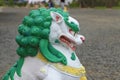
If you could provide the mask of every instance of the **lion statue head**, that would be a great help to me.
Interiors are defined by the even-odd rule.
[[[66,57],[58,50],[52,45],[56,44],[56,45],[58,44],[64,47],[64,48],[66,47],[74,51],[75,50],[75,46],[76,44],[80,44],[84,41],[84,37],[80,35],[77,35],[78,31],[79,33],[80,27],[79,29],[79,24],[74,18],[70,17],[68,13],[63,11],[64,10],[52,8],[51,9],[39,8],[41,9],[33,10],[31,11],[28,16],[25,16],[22,23],[19,26],[18,30],[19,34],[16,38],[16,42],[17,42],[19,46],[17,50],[17,54],[22,57],[31,56],[36,56],[39,50],[42,53],[45,58],[52,62],[61,62],[61,63],[66,65],[67,63]]]

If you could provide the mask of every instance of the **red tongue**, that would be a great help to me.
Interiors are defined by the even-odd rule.
[[[74,52],[76,49],[75,45],[72,49]]]

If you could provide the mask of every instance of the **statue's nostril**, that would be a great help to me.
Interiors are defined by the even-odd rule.
[[[81,42],[85,42],[85,38],[84,37],[80,37],[80,39],[83,41]]]

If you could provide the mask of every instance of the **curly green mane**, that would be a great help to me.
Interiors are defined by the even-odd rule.
[[[36,56],[37,52],[38,54],[39,49],[40,51],[43,55],[45,57],[50,61],[53,62],[60,62],[64,64],[68,64],[67,63],[64,56],[60,52],[55,49],[54,48],[50,43],[48,37],[49,39],[50,28],[52,20],[52,16],[51,18],[50,13],[52,11],[60,13],[63,17],[66,22],[68,20],[68,16],[69,16],[67,12],[63,12],[62,9],[57,9],[53,8],[49,9],[41,8],[40,9],[34,10],[31,11],[28,16],[25,16],[21,25],[20,24],[18,30],[19,34],[16,38],[16,42],[17,42],[19,46],[17,50],[17,54],[22,57],[31,56]]]

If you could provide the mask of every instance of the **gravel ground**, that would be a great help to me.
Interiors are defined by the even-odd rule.
[[[120,80],[120,10],[104,9],[106,10],[87,9],[82,9],[78,8],[80,9],[70,9],[69,11],[71,16],[75,18],[79,21],[81,26],[81,30],[80,33],[84,35],[86,37],[86,41],[83,45],[79,46],[77,50],[77,54],[79,57],[81,61],[81,62],[86,68],[88,80]],[[18,57],[16,53],[16,51],[17,45],[15,41],[15,37],[18,33],[17,32],[17,27],[21,22],[24,16],[28,14],[29,10],[30,9],[20,8],[7,8],[3,9],[3,12],[0,12],[0,78],[9,68],[9,67],[13,65],[17,59]]]

